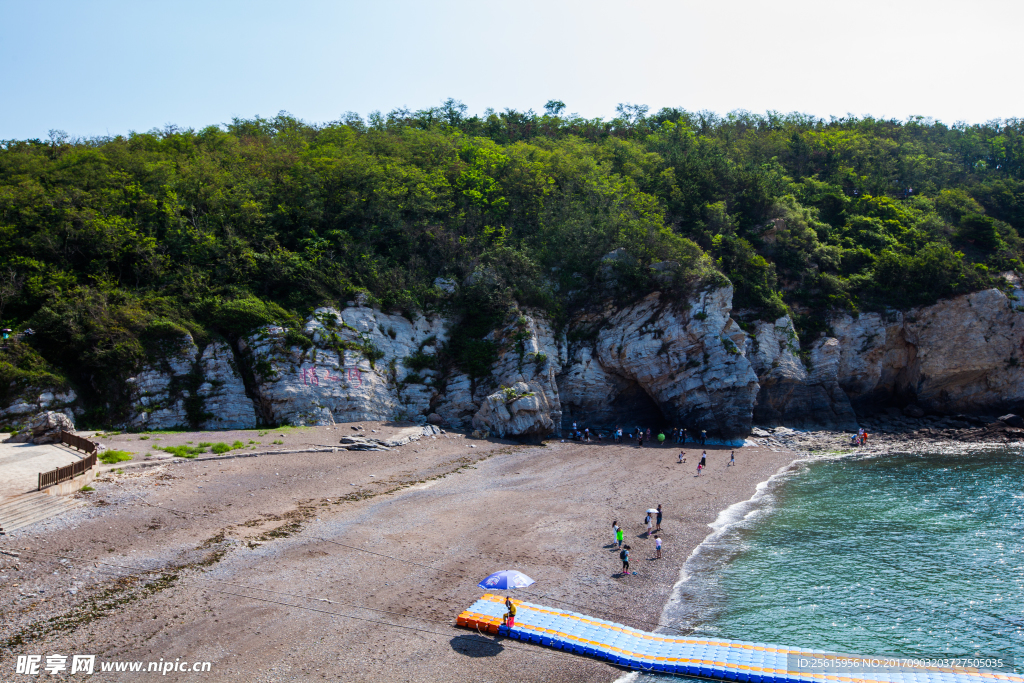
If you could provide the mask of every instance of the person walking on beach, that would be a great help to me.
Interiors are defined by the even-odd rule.
[[[506,597],[505,606],[506,604],[507,611],[504,616],[504,622],[509,629],[513,628],[516,614],[516,606],[510,597]]]
[[[612,521],[612,527],[614,539],[613,542],[614,543],[618,542],[619,538],[619,528],[617,524],[617,520]]]
[[[630,546],[626,544],[620,553],[620,558],[623,564],[622,570],[622,574],[626,575],[630,573],[629,568],[629,554]]]
[[[735,454],[733,450],[731,453],[731,457],[729,463],[727,463],[727,467],[730,466],[734,466],[735,464]]]
[[[707,435],[707,431],[702,429],[700,433],[700,437],[701,445],[706,445]]]
[[[685,455],[685,451],[681,450],[678,456],[678,464],[682,464],[686,462]]]
[[[657,507],[656,520],[656,530],[661,532],[661,527],[663,516],[662,506],[660,503]]]
[[[647,512],[645,519],[645,523],[647,531],[646,532],[646,536],[649,538],[652,532],[652,521],[651,512]]]
[[[657,560],[662,558],[662,541],[659,534],[655,534],[656,556]]]
[[[641,430],[638,434],[637,447],[643,447],[644,435],[642,431]]]
[[[624,536],[624,530],[615,523],[615,536],[618,548],[620,548],[623,546]]]
[[[697,475],[695,476],[701,476],[701,472],[704,467],[704,465],[699,463],[698,466],[697,471]]]
[[[701,459],[699,464],[702,469],[706,467],[706,459],[707,455],[705,450],[702,453]]]

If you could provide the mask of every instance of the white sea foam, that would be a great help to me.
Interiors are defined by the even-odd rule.
[[[669,611],[681,601],[682,588],[692,577],[697,564],[701,561],[703,553],[714,547],[717,541],[734,525],[770,512],[770,490],[773,484],[784,477],[791,476],[801,471],[805,464],[817,458],[798,458],[781,468],[767,480],[758,484],[752,498],[731,505],[719,513],[715,521],[710,524],[712,531],[699,545],[695,547],[681,567],[679,578],[674,586],[670,597],[663,608],[659,621],[668,624]]]
[[[701,553],[711,547],[732,525],[752,518],[762,513],[771,512],[768,503],[769,488],[777,479],[799,472],[804,463],[814,458],[798,458],[780,469],[767,480],[758,484],[754,494],[750,499],[733,504],[720,512],[714,522],[709,525],[713,531],[690,554],[680,570],[680,576],[673,588],[672,594],[663,609],[659,621],[665,624],[670,609],[680,601],[680,593],[683,586],[691,578],[695,564],[699,561]],[[623,674],[613,683],[635,683],[641,673],[635,671]]]

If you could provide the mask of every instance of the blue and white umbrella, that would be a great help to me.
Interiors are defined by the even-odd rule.
[[[481,589],[496,589],[505,590],[526,587],[536,582],[521,572],[513,570],[503,570],[491,574],[478,584]]]

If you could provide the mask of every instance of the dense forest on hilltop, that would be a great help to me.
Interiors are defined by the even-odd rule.
[[[704,283],[732,281],[739,317],[772,319],[792,311],[803,334],[825,331],[828,311],[905,308],[1002,282],[999,273],[1020,268],[1024,222],[1024,120],[949,125],[918,117],[905,121],[736,112],[725,116],[623,104],[612,121],[565,115],[562,102],[550,101],[542,114],[509,110],[468,117],[465,106],[451,99],[439,107],[310,125],[284,113],[195,130],[175,129],[77,141],[55,130],[48,139],[0,142],[0,318],[6,327],[36,332],[0,352],[0,395],[32,383],[85,385],[101,399],[115,400],[125,376],[185,329],[201,340],[220,335],[231,340],[266,322],[292,323],[321,304],[342,305],[360,292],[385,310],[462,313],[462,328],[445,351],[447,361],[468,368],[488,354],[481,336],[515,304],[545,309],[558,321],[604,296],[627,300],[657,289],[681,295]],[[461,283],[454,296],[435,285],[437,277]]]

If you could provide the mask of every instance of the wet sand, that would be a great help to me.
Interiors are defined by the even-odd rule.
[[[16,654],[97,654],[98,661],[175,659],[213,662],[210,673],[124,674],[126,680],[285,681],[614,681],[623,671],[601,662],[457,629],[454,618],[483,593],[475,584],[498,569],[519,569],[538,582],[516,596],[653,630],[688,554],[707,536],[720,510],[754,495],[756,486],[795,458],[794,452],[751,447],[736,450],[737,466],[726,467],[731,448],[708,446],[708,469],[694,477],[700,450],[687,443],[687,464],[676,464],[676,447],[564,443],[529,446],[448,434],[387,451],[273,455],[132,469],[96,484],[88,508],[0,541],[0,548],[22,556],[0,555],[0,671],[12,672]],[[643,512],[662,503],[664,558],[655,561],[653,539],[644,538]],[[613,518],[625,529],[637,575],[622,577],[611,530]],[[310,444],[332,443],[341,430],[301,430]],[[385,436],[392,426],[362,423]],[[78,558],[62,564],[52,554]]]

